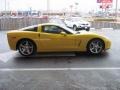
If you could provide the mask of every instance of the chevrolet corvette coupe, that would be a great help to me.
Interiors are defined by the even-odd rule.
[[[106,37],[92,32],[82,31],[74,31],[64,26],[58,25],[60,24],[48,23],[45,23],[41,24],[27,27],[17,30],[15,30],[7,32],[7,36],[9,45],[11,50],[18,50],[21,55],[27,56],[32,55],[38,52],[73,52],[87,52],[91,54],[99,54],[108,49],[111,47],[111,41]]]

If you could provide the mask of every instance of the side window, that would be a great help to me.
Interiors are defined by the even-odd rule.
[[[34,27],[26,29],[23,31],[30,31],[37,32],[38,27]]]
[[[58,34],[62,31],[61,30],[59,27],[52,25],[47,25],[42,27],[42,32],[51,33]]]

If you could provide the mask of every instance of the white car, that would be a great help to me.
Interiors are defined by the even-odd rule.
[[[74,28],[72,29],[76,31],[79,30],[84,30],[89,31],[90,30],[90,26],[91,26],[89,22],[82,19],[83,18],[77,17],[69,17],[71,18],[67,18],[64,20],[64,24],[65,23],[67,27]]]

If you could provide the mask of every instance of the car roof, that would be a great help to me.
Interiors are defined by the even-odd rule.
[[[50,25],[61,26],[60,24],[54,23],[43,23],[41,24],[33,25],[22,28],[19,30],[23,30],[32,28],[44,25]]]
[[[43,24],[39,24],[39,26],[44,25],[50,25],[61,26],[60,24],[54,23],[41,23]]]

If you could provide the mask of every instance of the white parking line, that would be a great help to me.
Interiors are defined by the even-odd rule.
[[[15,51],[8,51],[10,52],[1,53],[0,56],[0,61],[4,62],[5,63],[17,52]]]
[[[0,69],[0,71],[68,71],[69,70],[74,71],[78,70],[82,71],[93,70],[120,70],[120,67],[116,68],[118,67],[114,68],[4,68]]]

